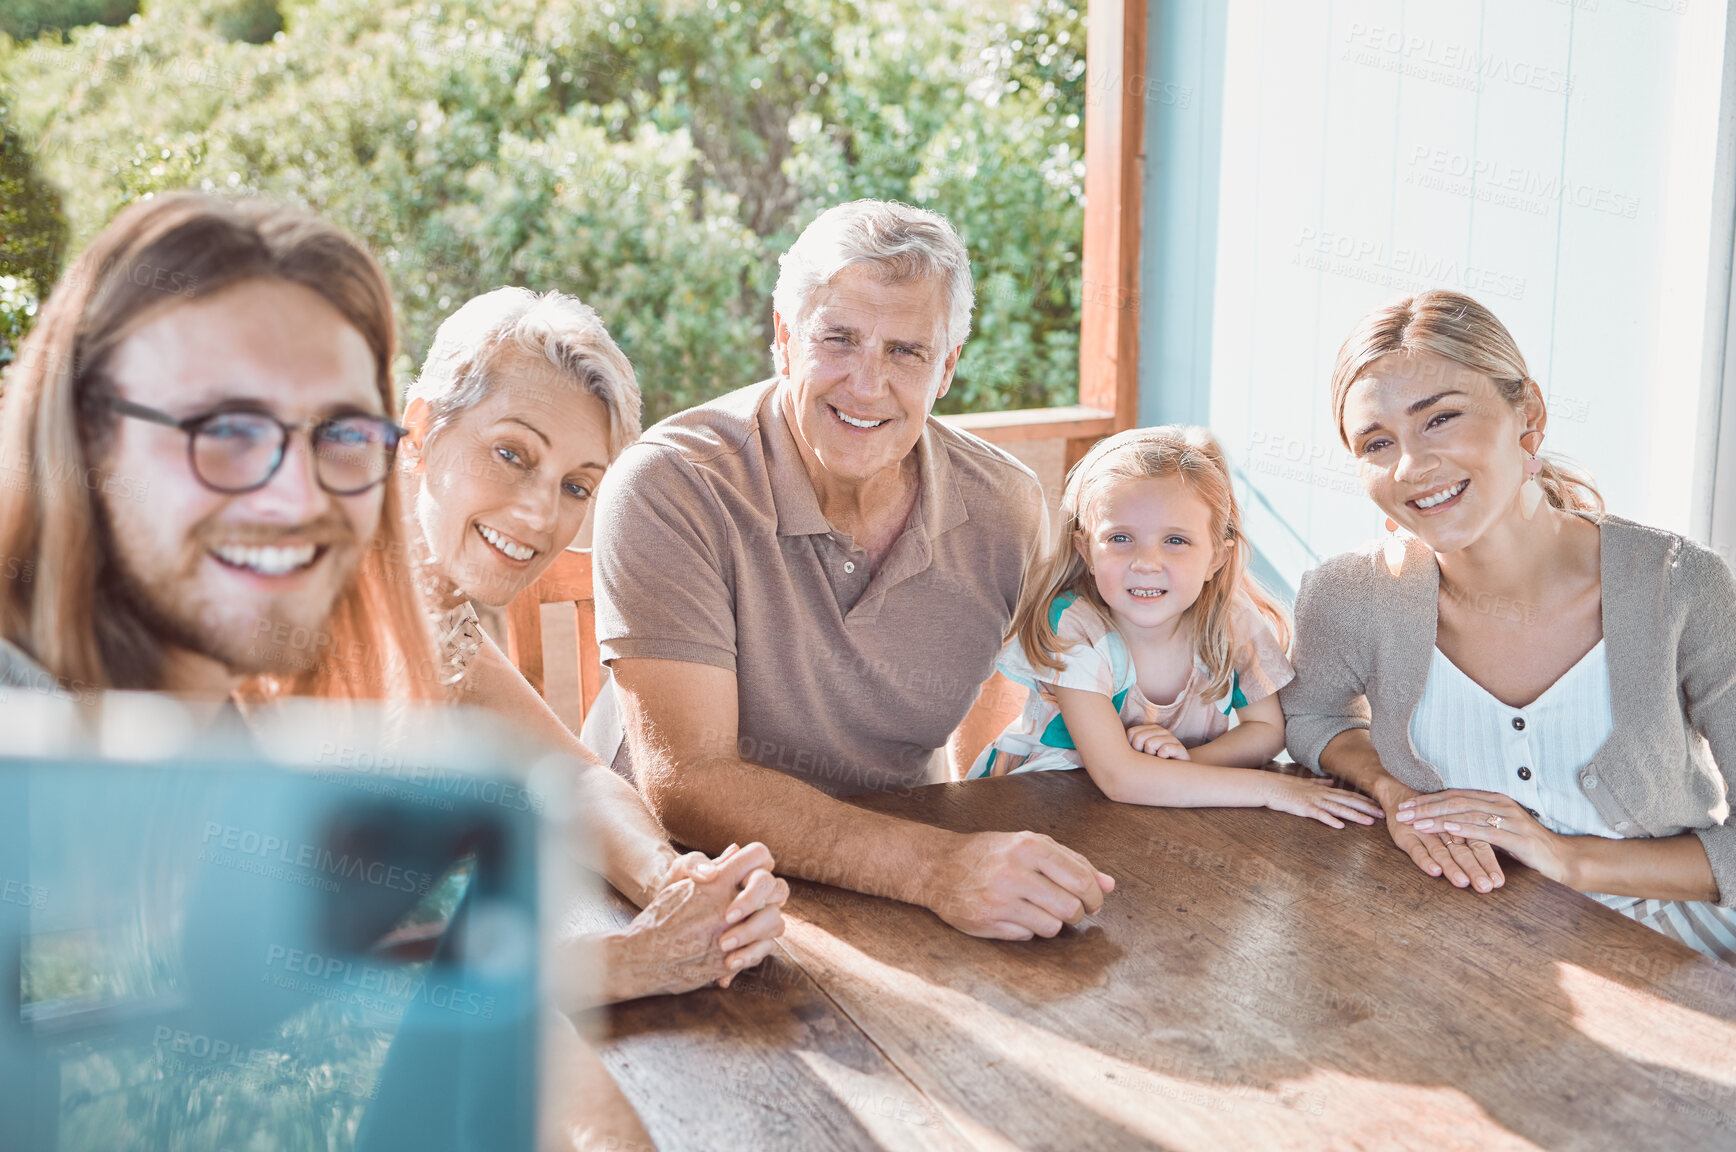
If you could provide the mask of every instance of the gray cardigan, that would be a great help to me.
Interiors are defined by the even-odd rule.
[[[1713,552],[1680,536],[1610,515],[1588,516],[1600,529],[1603,626],[1614,724],[1613,734],[1577,775],[1581,789],[1610,827],[1628,836],[1667,837],[1691,830],[1701,839],[1719,889],[1721,906],[1736,907],[1736,825],[1728,823],[1729,794],[1736,781],[1736,574]],[[1434,768],[1419,757],[1410,739],[1410,721],[1425,689],[1438,622],[1439,567],[1427,545],[1411,538],[1398,576],[1391,575],[1379,546],[1334,557],[1304,576],[1296,602],[1295,678],[1280,692],[1290,753],[1295,760],[1317,770],[1323,749],[1339,732],[1367,728],[1386,772],[1418,791],[1439,791],[1445,785]]]

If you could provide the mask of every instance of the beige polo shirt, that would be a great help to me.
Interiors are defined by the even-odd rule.
[[[594,536],[597,630],[602,659],[647,658],[703,663],[735,671],[740,698],[736,756],[795,776],[835,795],[928,783],[930,759],[964,717],[992,670],[1020,590],[1026,556],[1046,525],[1040,483],[1007,453],[930,417],[916,448],[919,493],[909,519],[878,570],[870,574],[867,553],[825,519],[777,397],[775,379],[745,388],[658,423],[612,465],[599,492]],[[584,729],[587,745],[628,772],[615,702],[603,699]]]

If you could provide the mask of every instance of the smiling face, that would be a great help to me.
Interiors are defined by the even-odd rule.
[[[427,403],[413,400],[405,416],[411,431],[406,459],[420,476],[414,513],[437,569],[468,598],[488,605],[505,605],[531,584],[578,534],[608,462],[610,418],[607,406],[544,359],[511,345],[503,345],[489,359],[489,393],[430,438],[426,437]]]
[[[1168,634],[1198,599],[1205,585],[1227,558],[1211,530],[1211,508],[1177,475],[1119,482],[1096,498],[1090,511],[1089,526],[1075,535],[1074,546],[1093,572],[1096,586],[1121,632]]]
[[[120,417],[100,467],[107,478],[99,493],[119,572],[114,590],[160,638],[171,656],[205,657],[233,675],[293,672],[278,644],[298,630],[317,635],[355,574],[361,551],[375,535],[384,496],[383,484],[353,496],[335,497],[317,485],[306,432],[292,433],[281,466],[265,486],[241,495],[225,495],[206,488],[189,467],[187,435],[178,429]],[[360,413],[385,415],[371,352],[361,333],[320,295],[304,286],[273,279],[252,279],[160,313],[118,344],[106,369],[121,398],[183,418],[235,406],[265,412],[298,427],[311,418]],[[125,497],[147,491],[143,504]]]
[[[1389,517],[1441,554],[1472,546],[1495,526],[1521,518],[1519,489],[1525,479],[1522,438],[1544,428],[1543,406],[1534,396],[1518,409],[1502,398],[1491,378],[1432,353],[1392,354],[1375,360],[1347,392],[1342,423],[1368,495]]]
[[[949,387],[960,349],[944,347],[946,296],[939,277],[884,285],[863,268],[847,267],[810,297],[807,314],[793,329],[789,317],[775,316],[778,345],[787,364],[786,408],[805,447],[831,477],[848,484],[860,484],[898,466],[918,442],[931,408]]]

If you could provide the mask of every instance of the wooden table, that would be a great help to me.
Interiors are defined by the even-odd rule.
[[[1501,892],[1477,896],[1421,874],[1378,827],[1332,830],[1309,820],[1262,811],[1149,809],[1107,802],[1082,772],[1055,772],[932,787],[860,800],[864,806],[957,830],[1039,830],[1082,852],[1118,882],[1099,914],[1055,939],[1009,944],[965,937],[923,909],[814,884],[795,883],[783,953],[733,986],[612,1008],[603,1029],[602,1056],[662,1150],[943,1149],[1736,1149],[1736,973],[1516,864]]]

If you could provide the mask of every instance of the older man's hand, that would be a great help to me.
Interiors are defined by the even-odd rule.
[[[1113,890],[1114,879],[1096,870],[1085,857],[1042,834],[1028,831],[1008,833],[995,832],[964,835],[942,858],[920,900],[947,923],[973,936],[1024,941],[1035,935],[1054,937],[1065,924],[1076,924],[1100,908],[1105,894]]]

